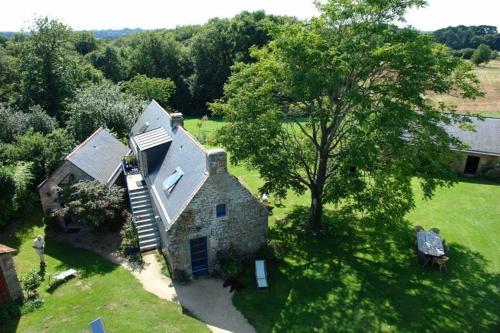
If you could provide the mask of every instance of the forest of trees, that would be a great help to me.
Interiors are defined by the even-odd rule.
[[[37,18],[25,32],[0,35],[0,187],[5,190],[0,194],[0,226],[29,208],[29,203],[36,202],[35,187],[56,168],[71,149],[100,126],[106,126],[121,139],[125,139],[130,127],[149,99],[154,98],[167,109],[175,109],[189,116],[200,116],[209,113],[207,105],[222,96],[225,83],[235,62],[252,62],[249,51],[253,47],[261,47],[269,42],[272,30],[286,22],[294,22],[293,18],[266,15],[263,11],[244,12],[230,19],[213,19],[203,25],[151,31],[130,30],[122,31],[123,35],[117,39],[113,31],[105,31],[97,37],[92,31],[76,31],[56,20],[44,17]]]
[[[482,25],[478,26],[465,26],[461,25],[454,27],[448,27],[434,31],[433,34],[437,42],[442,43],[455,50],[466,49],[476,49],[479,45],[484,44],[488,46],[493,50],[500,51],[500,34],[495,26]]]

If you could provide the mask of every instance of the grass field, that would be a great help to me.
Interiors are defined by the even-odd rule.
[[[282,261],[268,263],[270,289],[265,292],[256,292],[253,271],[250,266],[242,277],[247,289],[234,295],[233,302],[259,332],[365,332],[370,331],[393,332],[497,332],[500,328],[500,257],[498,250],[500,243],[499,205],[500,185],[487,181],[463,179],[453,187],[439,189],[432,200],[423,200],[415,182],[416,208],[407,215],[406,221],[393,223],[358,221],[337,215],[331,210],[327,210],[329,229],[320,236],[303,235],[291,225],[276,223],[276,217],[288,217],[304,221],[309,199],[306,195],[300,196],[290,193],[283,206],[275,207],[270,218],[270,240],[281,245]],[[423,268],[416,264],[412,251],[414,239],[412,225],[421,225],[426,228],[438,227],[450,246],[450,260],[448,271],[441,273],[435,268]],[[262,183],[258,173],[241,166],[230,165],[229,169],[255,193]],[[223,124],[209,121],[205,127],[209,133]],[[186,127],[196,135],[196,120],[187,120]]]
[[[101,257],[84,250],[74,248],[68,245],[46,238],[46,253],[47,269],[45,280],[40,288],[43,306],[33,312],[21,317],[19,321],[13,321],[8,326],[0,327],[0,332],[5,333],[21,332],[25,333],[58,332],[88,332],[88,323],[98,317],[102,317],[108,332],[208,332],[206,326],[201,322],[183,313],[181,308],[178,304],[161,299],[143,289],[141,284],[126,270],[109,262]],[[38,271],[38,258],[31,246],[36,235],[45,233],[41,215],[38,213],[19,223],[16,234],[4,232],[0,235],[0,243],[6,244],[19,250],[14,260],[20,276],[35,267]],[[80,270],[80,276],[65,283],[54,290],[48,288],[48,275],[68,268],[74,268]]]
[[[479,113],[484,116],[495,117],[500,117],[500,59],[492,60],[487,64],[476,67],[476,73],[480,81],[480,88],[486,93],[485,97],[476,99],[475,101],[465,101],[461,99],[447,96],[445,97],[438,97],[434,99],[438,100],[445,101],[456,105],[459,112],[469,113],[470,112]]]

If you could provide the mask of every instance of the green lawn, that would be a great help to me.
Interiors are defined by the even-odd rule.
[[[270,290],[256,293],[252,268],[248,269],[243,278],[248,288],[234,296],[233,302],[256,328],[258,332],[366,332],[371,331],[400,332],[497,332],[500,328],[500,242],[499,205],[500,185],[488,183],[461,182],[452,188],[439,190],[431,201],[419,200],[416,208],[408,216],[408,223],[387,225],[383,222],[358,221],[329,213],[329,230],[316,237],[304,234],[287,224],[275,224],[270,233],[270,239],[280,245],[283,261],[268,263]],[[426,227],[438,227],[450,246],[450,261],[446,272],[441,273],[435,268],[423,268],[416,264],[412,254],[413,235],[412,224],[420,224]],[[296,209],[295,219],[302,220],[307,218],[302,209]]]
[[[431,200],[423,200],[416,183],[417,207],[400,223],[358,221],[354,218],[338,216],[328,209],[328,230],[316,237],[302,233],[290,224],[276,223],[276,217],[292,216],[291,220],[305,221],[309,197],[290,194],[282,207],[275,207],[270,220],[270,241],[279,245],[282,261],[268,263],[270,290],[256,293],[253,271],[250,266],[242,277],[247,289],[234,295],[233,302],[259,332],[369,332],[373,331],[396,332],[498,332],[500,328],[500,224],[498,220],[500,213],[500,184],[463,179],[453,187],[439,189]],[[450,246],[450,260],[447,272],[439,273],[437,268],[423,268],[416,264],[412,251],[414,236],[412,229],[417,224],[426,228],[438,227]],[[258,173],[241,166],[229,165],[230,171],[237,176],[255,193],[262,183]],[[195,123],[192,119],[186,123],[188,130],[196,131]],[[209,123],[212,129],[221,126],[222,122]]]
[[[44,305],[32,313],[22,316],[19,321],[11,322],[7,327],[0,327],[0,332],[21,332],[25,333],[54,332],[87,332],[88,323],[98,317],[102,317],[109,332],[207,332],[208,330],[203,323],[183,313],[179,305],[159,298],[145,291],[132,274],[124,269],[105,260],[101,257],[84,250],[74,248],[67,244],[56,242],[47,237],[46,244],[47,275],[71,267],[80,270],[80,277],[71,280],[53,290],[48,291],[48,275],[40,288]],[[38,268],[37,256],[31,246],[32,242],[36,235],[45,233],[41,215],[36,213],[28,220],[23,221],[15,234],[10,235],[3,233],[0,237],[0,242],[20,250],[14,259],[18,273],[22,274],[33,268]]]

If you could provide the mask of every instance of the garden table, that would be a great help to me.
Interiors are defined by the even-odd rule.
[[[441,237],[435,233],[431,231],[420,231],[417,233],[418,251],[426,255],[437,257],[443,256],[445,253],[443,243]]]

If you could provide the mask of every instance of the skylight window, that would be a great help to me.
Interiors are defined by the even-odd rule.
[[[163,190],[170,194],[173,190],[178,182],[182,177],[183,176],[183,172],[180,167],[177,167],[173,173],[163,182]]]

